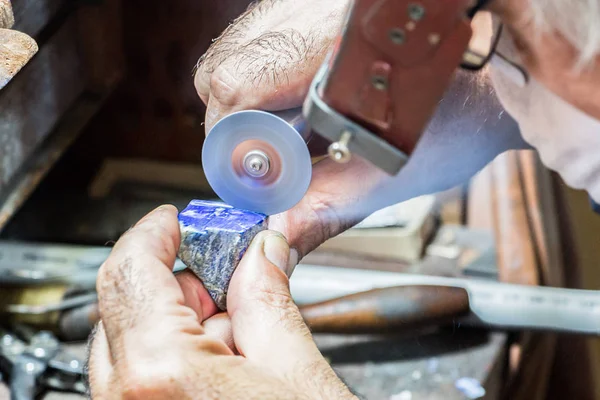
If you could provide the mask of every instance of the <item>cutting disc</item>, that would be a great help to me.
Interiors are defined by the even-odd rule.
[[[290,209],[300,201],[308,189],[311,180],[312,168],[311,158],[304,140],[298,132],[285,120],[273,114],[267,112],[251,110],[234,113],[220,120],[209,133],[203,146],[202,157],[203,168],[209,183],[218,196],[225,202],[237,208],[273,215]]]

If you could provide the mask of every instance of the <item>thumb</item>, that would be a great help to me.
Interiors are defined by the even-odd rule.
[[[286,240],[282,235],[273,231],[263,231],[256,236],[233,275],[228,291],[227,309],[231,319],[234,340],[237,348],[246,358],[272,368],[274,373],[287,376],[300,368],[315,364],[315,361],[324,360],[312,339],[310,332],[303,320],[298,308],[292,300],[287,275],[283,272],[287,267],[289,259],[290,249]]]

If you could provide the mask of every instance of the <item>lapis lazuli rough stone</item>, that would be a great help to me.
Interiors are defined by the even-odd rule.
[[[226,296],[230,280],[239,262],[255,235],[267,228],[267,216],[258,213],[237,209],[222,203],[209,201],[193,200],[179,215],[179,222],[181,233],[181,242],[178,255],[181,260],[203,283],[218,307],[222,310],[226,310]]]

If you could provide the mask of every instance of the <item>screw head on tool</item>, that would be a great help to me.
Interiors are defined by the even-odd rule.
[[[243,163],[244,171],[250,176],[255,178],[259,178],[265,176],[269,172],[270,166],[270,161],[268,156],[263,152],[259,150],[254,150],[247,153],[243,159]]]
[[[372,84],[374,88],[380,91],[386,91],[388,88],[388,81],[386,77],[380,75],[376,75],[372,77]]]
[[[399,28],[395,28],[391,30],[390,29],[389,36],[391,41],[396,45],[401,45],[405,43],[406,39],[406,34],[404,30]]]
[[[413,4],[409,4],[408,9],[408,13],[410,18],[415,21],[419,21],[420,20],[424,17],[425,13],[425,9],[422,5],[414,3]]]
[[[351,157],[351,153],[348,147],[348,145],[353,135],[349,132],[344,132],[341,136],[339,141],[331,144],[328,149],[328,153],[331,158],[335,161],[339,163],[346,163],[350,161]]]

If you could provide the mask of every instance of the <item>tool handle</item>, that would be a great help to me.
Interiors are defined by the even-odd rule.
[[[59,330],[61,339],[67,341],[85,340],[93,329],[95,325],[99,322],[100,318],[98,303],[92,303],[63,312],[59,321]]]
[[[426,325],[437,325],[451,322],[454,318],[467,314],[469,310],[469,298],[466,289],[455,287],[425,286],[406,286],[377,289],[345,296],[339,298],[301,307],[301,312],[306,322],[313,332],[322,333],[367,334],[419,327]]]

